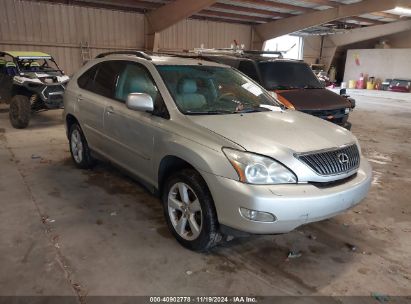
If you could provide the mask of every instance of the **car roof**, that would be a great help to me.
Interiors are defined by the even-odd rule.
[[[197,57],[192,57],[186,56],[188,57],[166,56],[151,56],[152,60],[155,65],[199,65],[214,66],[229,67],[226,65],[210,61],[205,58]]]
[[[187,56],[183,55],[179,56],[169,55],[153,55],[149,56],[151,60],[145,59],[150,62],[151,62],[155,65],[159,66],[164,65],[199,65],[208,66],[223,67],[230,68],[230,66],[215,62],[207,60],[207,58],[202,58],[198,56]],[[111,58],[122,59],[126,59],[128,60],[137,58],[141,58],[131,54],[111,54],[104,57],[106,59]]]
[[[4,54],[9,55],[12,57],[20,59],[50,59],[52,56],[46,53],[34,51],[2,51],[0,54]]]

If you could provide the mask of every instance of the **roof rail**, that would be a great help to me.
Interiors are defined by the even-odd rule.
[[[159,52],[154,52],[151,54],[156,55],[160,55],[173,57],[189,59],[197,60],[201,60],[215,62],[215,61],[206,56],[210,54],[199,54],[191,52],[187,52],[183,51],[184,52],[166,51],[161,51]]]
[[[194,53],[199,56],[222,55],[233,56],[239,58],[249,58],[251,59],[255,57],[260,57],[266,55],[275,55],[277,59],[282,59],[285,52],[287,51],[269,51],[249,50],[245,50],[242,48],[230,48],[216,48],[214,49],[196,48],[188,53]]]
[[[134,55],[134,56],[148,60],[152,61],[152,58],[144,52],[142,51],[116,51],[112,52],[102,53],[97,56],[96,55],[96,59],[101,58],[103,58],[110,55]]]
[[[268,55],[275,55],[282,56],[284,52],[278,51],[260,51],[254,50],[250,50],[248,51],[243,51],[245,55],[246,54],[261,55],[267,54]]]

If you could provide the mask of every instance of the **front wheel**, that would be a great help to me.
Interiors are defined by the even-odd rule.
[[[218,231],[218,224],[217,217],[213,201],[205,182],[199,174],[195,170],[189,169],[185,169],[170,177],[167,181],[164,190],[162,199],[166,220],[170,230],[179,243],[190,250],[199,251],[205,251],[210,249],[216,245],[221,240],[221,236]]]
[[[9,113],[9,118],[11,123],[13,127],[19,129],[23,129],[27,127],[28,126],[31,114],[31,106],[30,101],[28,97],[23,95],[16,95],[11,99]]]
[[[90,148],[89,150],[88,144],[80,126],[76,122],[70,127],[69,136],[69,142],[71,155],[73,160],[77,167],[83,169],[87,169],[92,168],[95,162],[91,155]]]

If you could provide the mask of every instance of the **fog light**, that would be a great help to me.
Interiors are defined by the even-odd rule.
[[[246,208],[242,208],[241,206],[240,210],[240,214],[245,218],[252,221],[267,222],[273,222],[277,219],[276,218],[273,214],[270,213],[253,210],[248,209]]]

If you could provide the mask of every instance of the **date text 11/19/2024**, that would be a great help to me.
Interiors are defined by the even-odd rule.
[[[163,296],[154,297],[150,297],[150,303],[208,303],[258,303],[258,299],[254,297],[242,296],[233,296],[229,297],[225,296],[169,296],[171,297]]]

